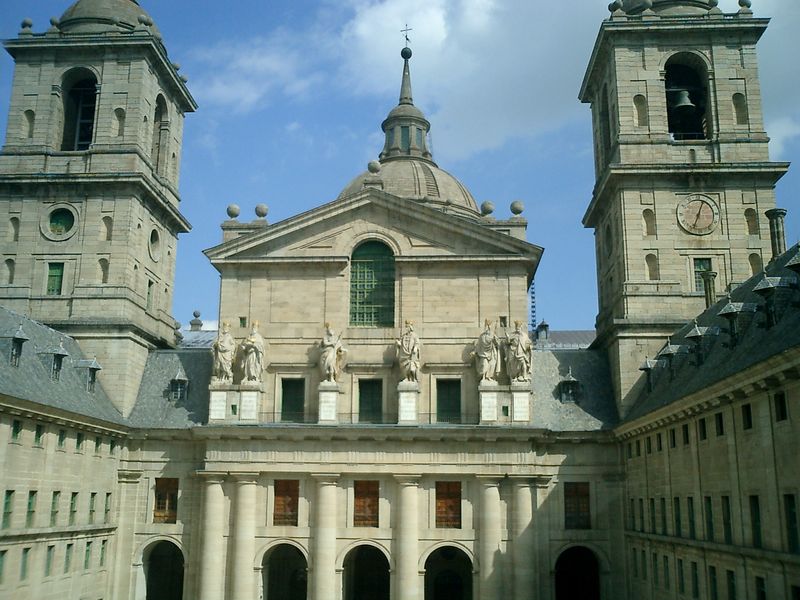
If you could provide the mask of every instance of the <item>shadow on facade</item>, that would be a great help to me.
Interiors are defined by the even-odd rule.
[[[600,570],[597,558],[591,550],[583,546],[573,546],[562,552],[557,560],[555,570],[556,600],[600,600]]]
[[[425,600],[469,600],[473,599],[472,582],[472,576],[473,566],[468,556],[460,549],[450,546],[445,546],[434,551],[425,562],[425,590],[424,594]]]
[[[390,600],[390,568],[388,560],[382,552],[373,546],[363,545],[351,550],[345,558],[344,563],[343,583],[344,587],[344,600]]]
[[[166,541],[159,541],[148,552],[145,563],[146,591],[146,600],[182,600],[183,594],[184,559],[181,550],[173,543]]]
[[[289,544],[282,544],[277,546],[265,555],[262,565],[264,600],[307,600],[307,562],[302,553],[295,547]]]

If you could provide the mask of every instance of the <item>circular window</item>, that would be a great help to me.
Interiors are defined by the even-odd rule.
[[[150,234],[148,247],[150,255],[153,261],[159,261],[161,256],[161,251],[160,236],[157,230],[153,229]]]
[[[49,228],[51,233],[58,236],[64,235],[70,232],[74,226],[75,222],[75,218],[72,212],[64,208],[60,208],[50,212],[49,223]]]
[[[79,217],[77,210],[73,206],[62,203],[53,207],[46,213],[41,216],[40,225],[40,230],[44,237],[53,241],[63,241],[72,237],[78,230],[77,224]]]

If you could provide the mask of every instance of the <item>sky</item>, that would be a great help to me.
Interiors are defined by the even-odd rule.
[[[479,203],[492,200],[497,218],[509,218],[511,201],[524,201],[529,241],[546,249],[536,277],[537,318],[547,320],[554,329],[593,329],[597,306],[593,233],[580,224],[594,185],[590,111],[576,99],[600,24],[607,15],[608,0],[235,0],[139,0],[161,30],[172,61],[179,63],[200,108],[186,117],[181,179],[182,209],[194,230],[180,237],[173,314],[185,325],[197,309],[205,320],[217,320],[219,276],[201,252],[221,241],[220,225],[231,202],[241,206],[240,221],[253,219],[256,204],[267,204],[271,224],[330,201],[380,153],[383,139],[379,124],[397,103],[402,67],[403,28],[408,23],[414,56],[411,65],[415,103],[430,119],[434,160],[464,183]],[[774,18],[758,49],[764,106],[773,160],[794,161],[800,153],[800,2],[793,0],[753,0],[755,15]],[[46,31],[50,17],[62,14],[69,4],[63,0],[0,0],[0,38],[16,37],[22,18],[33,18],[35,32]],[[778,185],[778,205],[788,209],[787,242],[798,241],[800,173],[794,168]],[[14,61],[4,54],[0,59],[0,130],[4,131]],[[736,0],[719,1],[725,13],[739,10]]]

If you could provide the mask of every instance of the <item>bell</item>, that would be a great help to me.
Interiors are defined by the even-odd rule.
[[[693,111],[697,108],[692,102],[690,96],[689,90],[677,90],[677,101],[673,104],[672,109],[681,112],[686,112]]]

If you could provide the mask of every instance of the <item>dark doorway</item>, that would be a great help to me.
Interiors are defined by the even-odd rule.
[[[425,564],[425,600],[472,600],[472,563],[468,556],[460,549],[448,546],[440,548],[431,554]]]
[[[389,564],[384,554],[374,547],[364,545],[355,548],[349,552],[344,562],[344,600],[390,600],[390,587]]]
[[[178,547],[170,542],[162,541],[155,544],[147,555],[146,568],[146,600],[182,600],[183,590],[184,559],[182,553]]]
[[[307,600],[307,563],[303,554],[294,546],[287,544],[282,544],[276,547],[265,556],[262,569],[263,577],[264,600]]]
[[[578,546],[567,549],[561,554],[556,563],[555,575],[556,583],[556,600],[600,600],[599,565],[593,552],[586,547]]]

